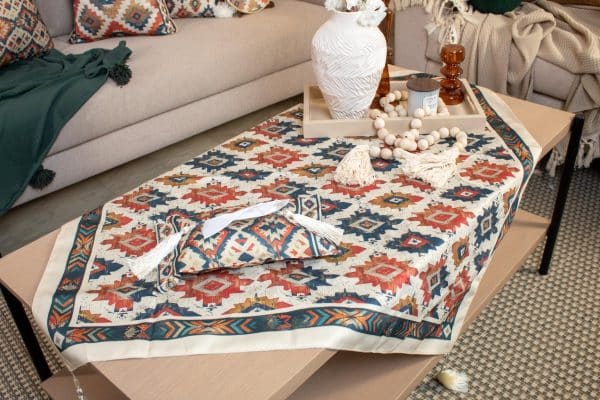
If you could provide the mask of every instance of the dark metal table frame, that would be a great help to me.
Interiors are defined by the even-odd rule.
[[[547,231],[544,251],[539,269],[540,275],[548,275],[553,253],[557,238],[560,225],[567,199],[582,134],[584,119],[582,114],[577,114],[573,120],[570,129],[570,138],[558,190],[550,223]],[[26,347],[39,376],[42,381],[48,379],[52,374],[22,303],[0,282],[1,291],[5,299]]]

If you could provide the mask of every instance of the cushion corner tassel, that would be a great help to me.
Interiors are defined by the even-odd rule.
[[[344,231],[326,222],[320,221],[311,217],[296,213],[291,213],[290,216],[295,222],[314,234],[328,240],[337,246],[341,243]]]

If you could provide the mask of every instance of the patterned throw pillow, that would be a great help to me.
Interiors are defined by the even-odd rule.
[[[46,26],[42,20],[34,0],[0,0],[0,67],[15,61],[32,57],[45,53],[53,47],[52,40]]]
[[[74,0],[73,6],[74,18],[74,27],[70,39],[70,43],[79,43],[88,42],[116,36],[157,35],[166,35],[175,33],[176,29],[175,25],[169,14],[167,7],[163,0]]]
[[[167,237],[185,226],[192,227],[189,233],[184,235],[173,255],[164,261],[173,265],[177,274],[190,274],[226,268],[238,268],[280,261],[308,259],[339,255],[338,246],[326,238],[316,235],[297,222],[291,214],[298,214],[321,221],[321,203],[318,195],[312,196],[304,195],[291,202],[281,210],[260,217],[237,220],[231,223],[213,236],[207,238],[203,236],[203,224],[189,220],[178,214],[167,218],[167,224],[159,226],[159,237]],[[206,221],[215,216],[238,211],[240,207],[210,212],[206,215],[197,216],[200,221]]]
[[[176,18],[212,17],[223,18],[233,17],[235,10],[224,0],[166,0],[166,3],[170,12],[171,17]]]
[[[255,13],[261,11],[269,5],[270,0],[226,0],[233,8],[242,13],[246,14],[250,14]]]

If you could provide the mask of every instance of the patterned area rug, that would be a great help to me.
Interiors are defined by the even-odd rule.
[[[590,333],[600,331],[600,320],[592,313],[590,318],[577,321],[571,317],[580,308],[598,309],[597,294],[600,290],[600,225],[600,169],[576,171],[550,275],[542,278],[535,273],[541,254],[541,247],[528,259],[526,264],[462,336],[453,350],[411,395],[410,400],[431,399],[530,399],[535,398],[560,399],[565,398],[592,399],[600,389],[597,378],[600,373],[600,362],[596,355],[600,353],[600,342]],[[0,301],[0,399],[47,399],[40,387],[4,301]],[[524,198],[522,208],[547,216],[551,213],[553,194],[558,181],[543,175],[534,175]],[[442,388],[432,377],[440,368],[453,368],[468,373],[471,389],[467,395],[457,395]],[[60,364],[49,344],[46,348],[53,369],[58,369]]]

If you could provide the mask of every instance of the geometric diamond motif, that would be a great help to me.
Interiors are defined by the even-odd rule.
[[[369,210],[358,211],[353,215],[347,218],[343,218],[339,220],[340,226],[344,231],[346,233],[354,234],[361,237],[365,240],[373,239],[378,240],[389,230],[394,229],[394,224],[400,224],[401,220],[399,219],[393,219],[388,216],[386,216],[374,213]]]

